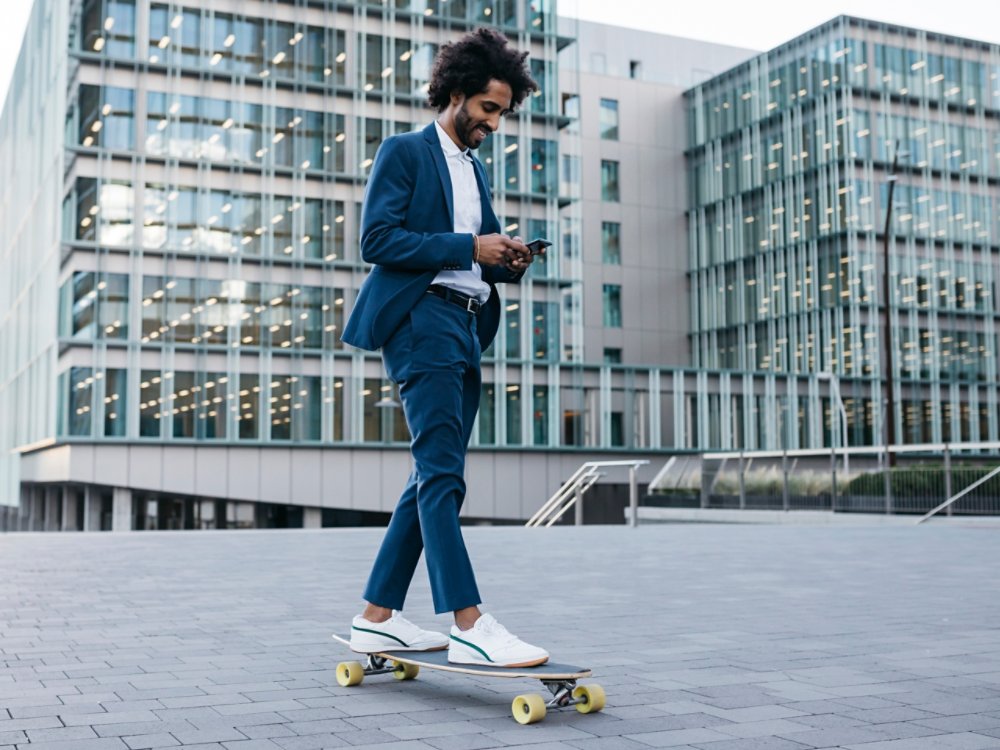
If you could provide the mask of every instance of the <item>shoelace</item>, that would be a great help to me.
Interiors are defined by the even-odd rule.
[[[416,630],[420,630],[419,628],[402,616],[402,613],[394,612],[391,619],[394,623],[412,629]]]
[[[501,639],[503,643],[511,643],[517,641],[517,637],[509,632],[504,626],[494,619],[482,620],[482,623],[477,623],[477,627],[486,634],[497,638]]]

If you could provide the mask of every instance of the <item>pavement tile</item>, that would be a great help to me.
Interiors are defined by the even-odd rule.
[[[0,745],[23,750],[60,742],[123,750],[183,747],[187,750],[317,750],[341,747],[384,747],[393,750],[482,750],[513,745],[545,750],[631,750],[654,747],[736,750],[859,747],[878,750],[977,750],[1000,746],[1000,632],[987,624],[1000,620],[1000,581],[994,571],[996,543],[992,532],[954,527],[876,528],[667,526],[554,528],[541,535],[518,528],[468,528],[466,534],[488,605],[513,632],[550,648],[558,660],[590,665],[609,698],[603,714],[551,711],[543,723],[522,728],[509,716],[512,697],[541,687],[528,681],[461,677],[426,671],[412,684],[373,675],[357,688],[338,687],[332,671],[344,653],[329,642],[329,633],[349,620],[382,529],[111,535],[7,535],[0,554]],[[448,628],[448,616],[434,616],[423,568],[417,572],[407,605],[424,627]],[[602,549],[602,566],[588,571],[586,588],[579,585],[579,549]],[[640,621],[620,616],[640,598],[646,614]],[[39,556],[40,544],[49,563],[42,570],[25,563]],[[295,575],[305,562],[323,575]],[[524,570],[543,570],[545,578],[526,578]],[[30,609],[18,597],[32,591]]]

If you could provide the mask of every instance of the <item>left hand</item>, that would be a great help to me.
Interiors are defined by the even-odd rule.
[[[525,249],[525,253],[512,250],[508,251],[507,259],[505,265],[508,270],[515,273],[523,272],[533,262],[534,258],[530,250]],[[523,239],[519,236],[513,236],[513,240],[523,245]]]

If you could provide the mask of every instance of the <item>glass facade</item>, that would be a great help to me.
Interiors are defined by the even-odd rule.
[[[636,365],[624,355],[639,336],[659,336],[663,322],[642,317],[640,332],[634,287],[650,248],[622,246],[622,237],[659,238],[632,209],[636,158],[617,142],[630,99],[609,99],[560,72],[555,2],[536,0],[405,0],[323,4],[267,0],[241,9],[207,0],[81,0],[68,18],[52,0],[37,0],[25,53],[48,61],[16,80],[0,132],[0,163],[8,170],[0,216],[12,230],[0,256],[0,412],[13,415],[0,430],[0,503],[18,497],[18,447],[43,442],[404,447],[410,436],[379,356],[344,347],[339,337],[368,269],[358,253],[358,231],[365,183],[378,145],[388,136],[423,127],[433,115],[422,105],[434,55],[441,45],[482,23],[500,26],[530,57],[540,90],[479,149],[504,231],[555,242],[521,285],[499,287],[503,314],[497,339],[485,355],[481,405],[473,446],[533,451],[560,449],[643,451],[819,447],[832,443],[836,418],[817,374],[839,376],[854,444],[882,442],[881,256],[889,164],[901,152],[889,233],[897,435],[910,442],[998,439],[996,251],[1000,229],[1000,48],[843,17],[687,92],[691,366]],[[604,202],[586,233],[580,203]],[[583,134],[605,150],[583,152]]]
[[[557,86],[555,3],[525,0],[367,2],[300,8],[275,0],[234,13],[205,0],[177,4],[143,0],[88,0],[80,6],[68,55],[81,66],[80,82],[67,101],[65,153],[74,164],[66,185],[61,224],[64,266],[59,285],[59,410],[56,435],[65,439],[183,440],[363,444],[406,443],[410,437],[378,355],[349,350],[339,337],[368,268],[359,256],[358,234],[364,183],[379,144],[390,135],[423,127],[433,116],[423,106],[433,59],[441,44],[483,23],[497,25],[531,55],[531,69],[540,87],[480,150],[505,232],[556,241],[520,286],[501,286],[504,317],[496,342],[486,354],[483,406],[475,439],[481,444],[546,448],[561,444],[562,380],[550,367],[580,366],[579,245],[567,183],[579,189],[579,165],[560,161],[560,128],[567,126]],[[599,430],[573,445],[600,444]]]
[[[883,442],[885,431],[881,395],[886,377],[893,378],[895,433],[901,443],[999,439],[1000,413],[997,401],[996,256],[1000,234],[1000,194],[995,181],[1000,160],[1000,85],[1000,47],[844,17],[688,91],[689,140],[691,337],[694,363],[700,367],[796,374],[834,373],[842,379],[853,443]],[[885,244],[890,249],[888,306],[883,293]],[[898,173],[891,207],[887,179],[898,156]],[[891,343],[884,342],[886,308],[890,314]],[[887,374],[885,351],[892,347],[892,372]]]

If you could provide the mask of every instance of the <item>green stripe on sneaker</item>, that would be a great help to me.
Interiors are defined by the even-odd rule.
[[[493,661],[484,650],[474,644],[450,634],[451,639],[471,648],[478,652],[489,662],[493,663]]]
[[[357,630],[357,631],[370,633],[389,638],[396,641],[403,646],[408,648],[409,644],[391,634],[371,629],[361,628],[352,625],[352,630]]]

